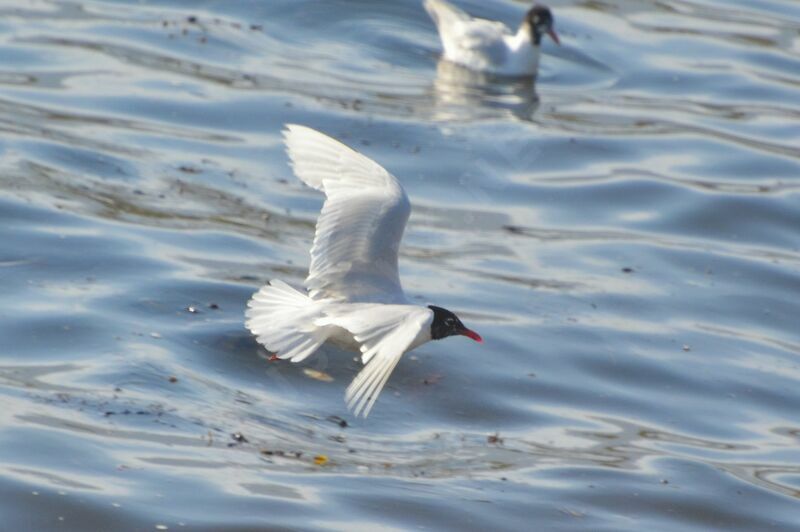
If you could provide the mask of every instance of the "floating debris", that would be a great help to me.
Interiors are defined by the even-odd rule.
[[[178,378],[174,376],[170,376],[168,379],[168,380],[170,383],[174,383],[178,382]]]
[[[635,271],[633,268],[629,267],[624,267],[620,270],[624,273],[634,273]]]
[[[572,517],[577,518],[581,518],[585,517],[585,513],[584,513],[580,511],[567,508],[560,508],[559,511],[563,514]]]
[[[340,427],[344,428],[348,427],[348,422],[344,419],[340,417],[335,415],[332,415],[327,418],[328,421],[338,424]]]
[[[423,379],[422,383],[425,385],[434,385],[438,383],[442,378],[442,375],[438,374],[434,374],[430,376]]]
[[[265,456],[275,456],[293,458],[300,459],[304,453],[300,451],[290,451],[276,450],[262,449],[258,452]]]
[[[304,368],[303,373],[307,376],[316,380],[324,382],[332,382],[334,381],[333,377],[326,373],[325,372],[309,368]]]
[[[240,443],[249,443],[249,441],[243,434],[239,432],[234,432],[236,433],[231,434],[231,437],[235,442]]]
[[[316,455],[314,458],[314,463],[317,465],[322,466],[326,464],[329,460],[327,456],[323,455],[319,454],[321,455]]]
[[[503,439],[499,436],[499,432],[494,434],[487,437],[487,442],[490,444],[503,444]]]

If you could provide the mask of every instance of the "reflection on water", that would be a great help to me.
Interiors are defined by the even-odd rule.
[[[535,80],[531,78],[505,78],[471,70],[441,58],[437,64],[434,92],[436,107],[435,118],[444,121],[459,121],[480,119],[481,115],[489,111],[491,116],[497,116],[496,110],[503,110],[520,120],[530,120],[538,107],[539,101],[535,88]]]
[[[439,60],[439,36],[418,1],[212,2],[46,1],[0,3],[0,468],[3,526],[11,530],[173,530],[352,529],[356,528],[529,529],[532,520],[545,530],[794,530],[800,501],[798,316],[800,191],[800,86],[793,1],[580,2],[553,6],[564,46],[545,45],[538,80],[491,78]],[[274,276],[301,283],[322,198],[299,183],[288,168],[279,132],[285,122],[304,123],[337,137],[381,162],[401,180],[415,205],[401,252],[404,286],[421,303],[435,301],[470,318],[486,339],[485,346],[433,342],[400,363],[368,422],[350,418],[341,394],[361,365],[349,354],[327,347],[305,365],[271,363],[243,326],[243,306],[255,288]],[[510,22],[519,19],[521,4],[492,2],[470,7],[478,16]]]

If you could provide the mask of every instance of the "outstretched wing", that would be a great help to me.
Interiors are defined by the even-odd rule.
[[[356,416],[362,413],[367,417],[383,387],[403,354],[423,341],[430,339],[429,332],[433,313],[428,308],[409,305],[365,305],[354,311],[338,313],[332,312],[334,316],[320,319],[316,323],[320,325],[335,325],[348,330],[361,345],[362,361],[366,365],[347,388],[345,397],[349,408],[354,410]]]
[[[405,302],[398,272],[398,250],[410,211],[410,203],[400,183],[380,165],[337,141],[315,130],[300,125],[287,125],[284,135],[288,153],[297,176],[308,185],[325,193],[327,197],[318,220],[311,255],[311,263],[305,284],[312,299],[332,298],[351,302],[364,301],[391,303]]]

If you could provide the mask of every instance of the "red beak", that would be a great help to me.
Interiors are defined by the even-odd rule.
[[[558,45],[560,45],[560,41],[558,36],[553,29],[551,29],[547,31],[547,33],[554,42]]]
[[[477,342],[482,343],[483,343],[483,341],[480,335],[474,331],[464,328],[466,329],[461,330],[460,333],[461,335],[466,336],[472,339]]]

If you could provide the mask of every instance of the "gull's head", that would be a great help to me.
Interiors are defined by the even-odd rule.
[[[560,44],[559,39],[554,29],[554,19],[549,8],[543,5],[534,5],[526,15],[525,22],[529,25],[533,44],[538,46],[541,42],[541,38],[546,33],[556,44]]]
[[[433,311],[433,319],[431,323],[431,339],[438,340],[449,336],[458,335],[466,336],[480,343],[483,341],[479,334],[465,327],[459,318],[452,312],[446,309],[431,305],[427,307]]]

